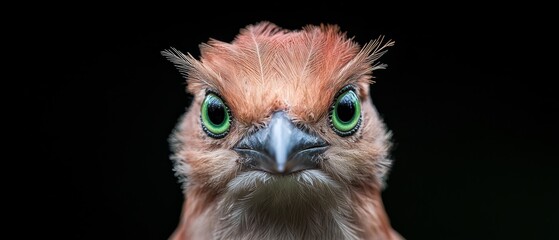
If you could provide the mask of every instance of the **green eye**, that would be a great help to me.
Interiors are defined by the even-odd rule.
[[[330,124],[332,128],[338,135],[343,136],[347,136],[351,135],[355,133],[359,127],[361,122],[361,110],[360,101],[354,90],[353,86],[346,86],[341,90],[339,95],[335,99],[331,109],[330,116]]]
[[[231,118],[229,110],[220,97],[213,93],[209,93],[205,98],[202,105],[201,110],[201,115],[202,127],[205,132],[211,137],[216,138],[221,138],[225,136],[229,131],[231,124]]]

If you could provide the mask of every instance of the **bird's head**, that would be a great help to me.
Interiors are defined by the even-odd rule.
[[[201,54],[198,60],[189,54],[185,55],[174,49],[163,51],[163,55],[173,62],[187,79],[187,89],[194,97],[190,107],[179,123],[172,137],[174,148],[175,171],[184,182],[185,189],[200,188],[215,196],[239,191],[251,192],[260,186],[273,185],[279,182],[307,187],[325,185],[346,188],[363,184],[381,186],[390,164],[387,155],[390,147],[389,136],[371,101],[369,90],[374,70],[385,68],[377,61],[393,43],[381,37],[362,46],[349,38],[334,25],[307,26],[299,30],[284,30],[268,21],[245,27],[230,44],[212,39],[200,46]]]

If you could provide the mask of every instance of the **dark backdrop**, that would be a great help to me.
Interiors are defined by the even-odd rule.
[[[184,80],[175,68],[158,53],[170,47],[198,56],[198,44],[213,38],[230,42],[241,27],[267,19],[284,28],[297,29],[306,24],[334,23],[362,44],[383,34],[397,42],[382,59],[389,67],[376,72],[376,82],[372,87],[372,100],[394,135],[393,164],[383,196],[393,227],[408,239],[559,239],[559,191],[557,177],[558,164],[557,123],[558,102],[553,84],[557,76],[544,74],[557,60],[550,52],[552,41],[548,38],[553,30],[545,14],[535,11],[528,21],[524,9],[513,10],[497,9],[480,11],[459,6],[435,11],[400,12],[398,6],[378,8],[338,3],[305,9],[278,3],[269,7],[278,11],[212,11],[211,5],[198,7],[158,6],[146,11],[136,11],[133,7],[120,9],[82,7],[49,15],[49,21],[40,23],[43,42],[35,41],[35,45],[53,50],[44,61],[54,63],[55,79],[48,81],[33,81],[42,98],[36,103],[40,110],[40,129],[45,139],[41,149],[53,158],[48,165],[56,170],[48,174],[54,187],[45,194],[51,201],[43,205],[46,212],[40,222],[49,226],[46,231],[64,239],[166,239],[177,225],[183,199],[180,187],[173,173],[167,139],[176,122],[189,103]],[[61,221],[45,216],[57,216]]]

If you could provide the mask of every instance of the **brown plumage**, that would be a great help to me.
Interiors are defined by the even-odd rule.
[[[334,25],[307,26],[299,30],[285,30],[269,22],[261,22],[243,29],[231,43],[212,40],[200,46],[201,54],[199,60],[174,49],[163,51],[163,55],[173,62],[187,79],[187,89],[194,97],[192,104],[177,126],[171,138],[174,151],[175,172],[183,183],[185,198],[180,223],[170,239],[398,239],[402,238],[391,227],[382,203],[381,194],[384,179],[391,164],[388,154],[390,149],[390,136],[371,101],[369,94],[373,71],[386,67],[377,61],[393,43],[380,38],[360,46]]]

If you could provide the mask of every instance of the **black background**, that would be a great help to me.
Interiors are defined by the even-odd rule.
[[[214,11],[212,2],[199,7],[155,6],[139,11],[132,7],[112,10],[110,6],[95,8],[88,6],[47,14],[43,22],[37,21],[41,31],[34,34],[34,47],[50,50],[43,60],[53,64],[54,79],[32,81],[40,99],[33,104],[40,110],[41,151],[51,158],[45,165],[55,170],[48,173],[52,187],[38,199],[46,197],[42,208],[47,211],[39,218],[46,234],[68,239],[167,239],[178,223],[183,198],[180,187],[173,173],[167,139],[176,122],[189,103],[184,80],[175,68],[158,53],[170,47],[198,56],[198,44],[212,38],[230,42],[241,27],[266,19],[288,29],[297,29],[307,24],[333,23],[362,44],[382,34],[397,42],[382,59],[389,67],[376,72],[376,82],[372,87],[372,100],[394,135],[393,164],[383,196],[393,227],[408,239],[559,239],[559,230],[557,134],[558,102],[553,84],[558,77],[546,74],[556,61],[549,36],[555,31],[544,12],[520,8],[513,10],[498,8],[484,11],[459,5],[431,11],[400,12],[398,6],[384,7],[337,3],[309,8],[273,3],[267,8],[277,10]]]

